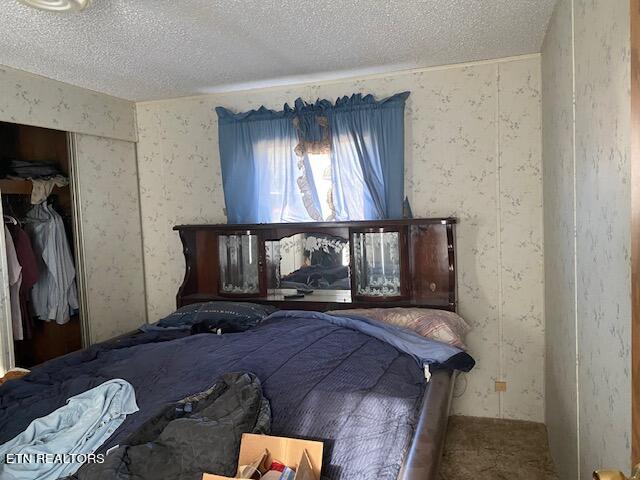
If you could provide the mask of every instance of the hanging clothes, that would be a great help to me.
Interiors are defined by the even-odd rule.
[[[4,228],[6,247],[9,284],[10,302],[10,306],[12,323],[12,327],[14,340],[23,340],[23,333],[21,312],[20,305],[20,289],[22,281],[22,268],[19,262],[12,237],[6,225]]]
[[[31,204],[39,204],[45,202],[55,187],[62,187],[66,186],[70,183],[67,178],[61,175],[57,175],[49,178],[31,178],[32,184]]]
[[[45,321],[55,320],[59,324],[63,324],[69,321],[70,315],[79,309],[75,279],[76,275],[70,248],[68,242],[63,221],[59,214],[45,202],[31,208],[26,216],[27,226],[33,240],[32,244],[39,264],[40,277],[32,289],[32,302],[36,316]]]
[[[26,232],[18,225],[10,225],[8,227],[12,237],[18,261],[22,268],[22,280],[19,294],[20,298],[20,308],[22,320],[23,334],[24,339],[32,339],[34,325],[30,307],[29,306],[31,289],[39,279],[39,272],[36,257],[33,251],[30,238]]]

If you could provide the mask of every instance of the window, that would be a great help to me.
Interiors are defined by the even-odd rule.
[[[236,114],[222,107],[217,107],[220,156],[228,223],[263,223],[360,220],[390,218],[401,218],[404,195],[404,105],[409,91],[378,101],[370,95],[356,94],[338,99],[334,104],[326,100],[319,100],[311,105],[298,98],[293,109],[286,104],[281,112],[264,108]]]

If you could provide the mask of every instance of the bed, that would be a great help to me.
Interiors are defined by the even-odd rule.
[[[134,386],[140,411],[130,416],[103,446],[102,451],[118,444],[162,406],[208,388],[225,372],[250,371],[259,377],[272,408],[272,434],[322,440],[325,444],[323,477],[335,479],[363,479],[430,478],[437,467],[452,384],[452,370],[439,370],[428,384],[414,359],[385,342],[358,331],[317,320],[307,311],[285,318],[278,318],[243,333],[216,335],[209,334],[189,335],[187,330],[152,331],[140,333],[92,347],[43,364],[23,379],[7,382],[0,390],[0,444],[9,440],[26,428],[32,419],[43,416],[64,405],[66,399],[113,378],[124,378]]]
[[[0,387],[0,445],[25,429],[33,419],[43,416],[64,405],[68,398],[114,378],[121,378],[133,384],[140,411],[129,416],[99,450],[104,451],[119,444],[164,406],[210,387],[223,373],[251,371],[259,378],[272,410],[271,434],[324,441],[325,450],[322,474],[325,479],[366,479],[391,480],[436,479],[443,446],[456,369],[469,370],[474,362],[465,352],[441,354],[443,343],[418,339],[395,328],[384,327],[356,316],[335,316],[313,311],[289,310],[276,312],[258,325],[243,332],[218,335],[208,333],[192,334],[189,328],[150,328],[44,363],[23,379],[11,381]]]

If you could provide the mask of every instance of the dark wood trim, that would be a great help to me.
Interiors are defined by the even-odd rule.
[[[355,274],[356,270],[355,258],[354,251],[355,253],[354,236],[354,232],[350,227],[348,230],[349,243],[350,271],[350,285],[352,294],[357,291],[356,276]]]
[[[183,254],[185,258],[185,273],[183,277],[183,280],[178,290],[177,297],[178,304],[180,304],[180,300],[186,293],[194,288],[192,278],[194,261],[193,254],[195,251],[195,233],[184,230],[180,230],[179,233],[183,248]]]
[[[258,242],[258,272],[259,280],[260,296],[265,297],[267,294],[267,262],[266,255],[265,232],[260,230],[257,234]]]
[[[456,274],[456,265],[455,252],[456,250],[454,228],[454,224],[447,224],[446,228],[447,238],[447,245],[449,264],[449,303],[454,311],[456,308],[457,291]]]
[[[400,261],[401,294],[401,298],[407,299],[410,298],[412,291],[411,284],[410,261]],[[400,258],[405,258],[409,260],[410,256],[409,239],[409,225],[400,228],[398,233],[400,245],[399,249],[400,251]]]
[[[301,300],[299,299],[284,299],[282,294],[269,294],[264,297],[254,297],[232,298],[226,296],[202,294],[192,294],[179,297],[178,307],[196,303],[212,301],[246,300],[254,303],[273,305],[282,309],[326,311],[331,310],[357,308],[398,307],[418,307],[454,311],[447,299],[442,300],[436,299],[428,301],[410,299],[406,300],[401,299],[397,300],[386,298],[387,299],[375,301],[370,298],[366,300],[353,300],[349,302],[324,300],[322,301],[310,301],[309,298]]]
[[[439,468],[445,444],[449,414],[455,380],[455,372],[445,370],[434,372],[426,388],[419,420],[409,449],[398,476],[398,480],[437,480]]]
[[[3,195],[31,195],[33,186],[33,182],[30,180],[8,179],[0,179],[0,190]],[[60,194],[65,191],[69,187],[62,187],[54,186],[52,193],[55,194]]]
[[[458,223],[455,217],[445,217],[443,218],[398,219],[367,221],[333,222],[319,222],[285,223],[261,224],[190,224],[174,226],[173,230],[197,230],[208,229],[229,231],[230,228],[236,231],[257,230],[281,230],[287,232],[301,233],[323,229],[371,228],[375,231],[380,228],[391,227],[395,227],[420,224],[441,224],[445,225]]]
[[[632,363],[632,453],[631,464],[634,465],[640,461],[640,0],[630,0],[631,63],[631,121],[630,144],[631,170],[631,265],[632,283],[631,287],[632,303],[632,323],[631,327]]]

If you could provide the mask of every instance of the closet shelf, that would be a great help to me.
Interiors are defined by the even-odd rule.
[[[0,180],[0,193],[3,195],[7,195],[11,194],[16,195],[30,195],[32,191],[32,182],[29,180],[1,179]],[[55,192],[69,187],[59,187],[55,186],[53,191]]]
[[[32,182],[28,180],[20,180],[4,179],[0,179],[0,192],[3,194],[31,194],[32,190]]]

